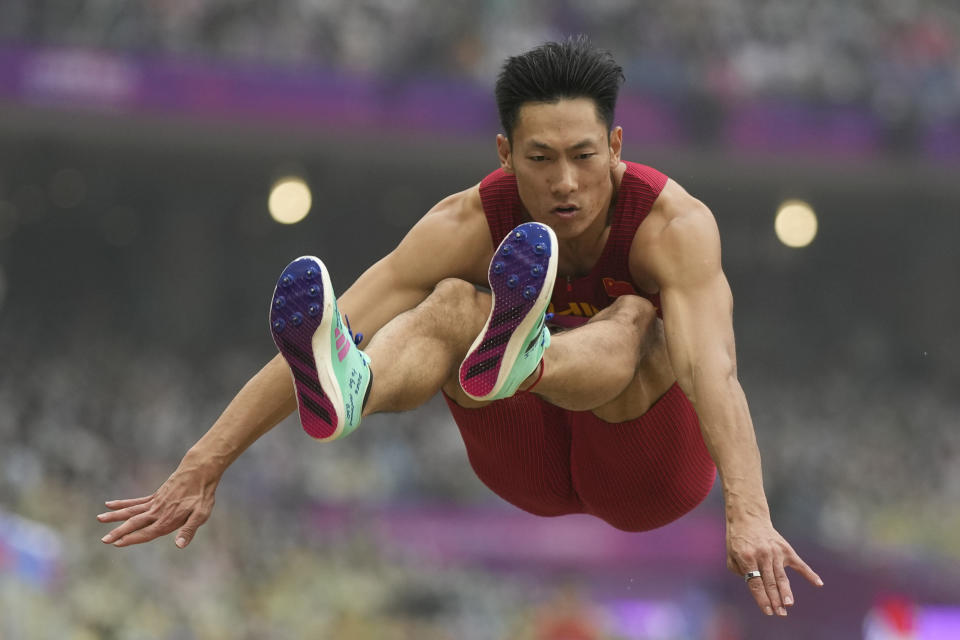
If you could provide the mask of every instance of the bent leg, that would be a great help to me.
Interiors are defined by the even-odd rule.
[[[543,374],[535,393],[554,406],[575,411],[596,410],[601,418],[610,420],[620,413],[643,412],[674,382],[662,342],[662,329],[650,302],[638,296],[622,296],[581,327],[555,335],[545,352]],[[461,280],[448,279],[439,283],[430,296],[415,308],[398,316],[376,334],[365,351],[370,357],[374,380],[363,414],[410,410],[423,404],[441,389],[459,406],[475,409],[490,403],[471,400],[459,386],[458,367],[477,335],[482,330],[491,305],[490,295]],[[520,386],[521,391],[533,384],[540,371],[536,371]]]
[[[620,423],[636,419],[642,416],[664,396],[677,381],[668,355],[662,320],[654,318],[643,338],[639,363],[636,374],[619,395],[608,402],[591,410],[596,417],[608,423]]]
[[[604,309],[583,326],[556,335],[544,357],[544,374],[535,392],[552,404],[574,411],[593,410],[610,402],[621,395],[636,377],[641,367],[649,337],[656,315],[653,305],[642,297],[629,295],[617,298],[611,306]]]
[[[490,308],[490,296],[463,280],[447,279],[438,283],[431,295],[416,307],[398,316],[378,331],[365,350],[371,361],[373,383],[363,414],[404,411],[418,407],[435,395],[448,381],[457,379],[458,368],[471,344],[483,327]]]
[[[617,413],[637,411],[632,418],[653,404],[675,379],[662,346],[662,327],[658,323],[655,310],[650,302],[640,296],[621,296],[609,307],[603,310],[581,327],[553,335],[549,346],[544,353],[543,371],[534,393],[555,406],[574,411],[596,410],[611,416]],[[461,407],[475,408],[487,404],[472,400],[461,390],[458,379],[453,378],[444,385],[443,391]],[[537,369],[520,387],[521,392],[532,386],[541,374]],[[645,403],[643,410],[636,409]]]

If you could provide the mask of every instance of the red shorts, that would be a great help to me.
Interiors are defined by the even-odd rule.
[[[525,511],[545,517],[584,512],[599,517],[617,528],[633,532],[658,528],[683,516],[703,501],[714,483],[716,469],[703,441],[696,412],[676,383],[642,416],[627,422],[613,424],[602,421],[590,412],[572,412],[553,406],[533,394],[521,393],[478,409],[466,409],[444,396],[463,437],[470,462],[478,477],[499,496]]]

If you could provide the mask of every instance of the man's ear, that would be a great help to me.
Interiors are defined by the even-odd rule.
[[[498,155],[502,169],[508,173],[513,173],[511,144],[507,137],[502,134],[498,134],[496,139]]]
[[[622,127],[618,126],[612,129],[609,136],[609,143],[611,164],[611,168],[615,168],[619,165],[621,157],[622,141]]]

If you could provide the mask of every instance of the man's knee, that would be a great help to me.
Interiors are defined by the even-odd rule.
[[[607,307],[595,316],[600,317],[606,314],[613,315],[625,315],[632,316],[639,320],[656,315],[656,308],[649,300],[638,295],[632,295],[628,294],[619,296]]]
[[[649,300],[637,295],[623,295],[616,298],[611,305],[593,317],[592,320],[612,319],[633,329],[642,335],[648,331],[657,319],[656,308]]]
[[[462,322],[466,318],[471,318],[479,317],[481,324],[489,310],[489,303],[471,282],[455,278],[446,278],[438,283],[422,305],[442,314],[444,317]]]
[[[432,301],[444,304],[455,305],[469,304],[473,302],[477,295],[476,287],[471,283],[458,278],[445,278],[436,284],[429,297]]]

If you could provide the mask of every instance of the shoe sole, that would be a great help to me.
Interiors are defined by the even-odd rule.
[[[334,440],[342,433],[344,423],[342,394],[332,366],[333,358],[330,335],[334,313],[334,294],[327,270],[319,259],[311,256],[303,256],[290,263],[283,271],[276,286],[271,303],[270,320],[271,335],[279,351],[289,366],[295,386],[300,419],[303,430],[317,440]]]
[[[502,366],[504,362],[513,363],[519,356],[525,340],[549,302],[557,273],[556,237],[552,229],[539,223],[525,223],[514,229],[499,245],[488,270],[488,279],[492,295],[492,309],[484,328],[472,345],[460,368],[459,377],[461,386],[467,395],[478,401],[489,400],[500,392],[511,370]],[[544,249],[539,252],[538,245]]]

